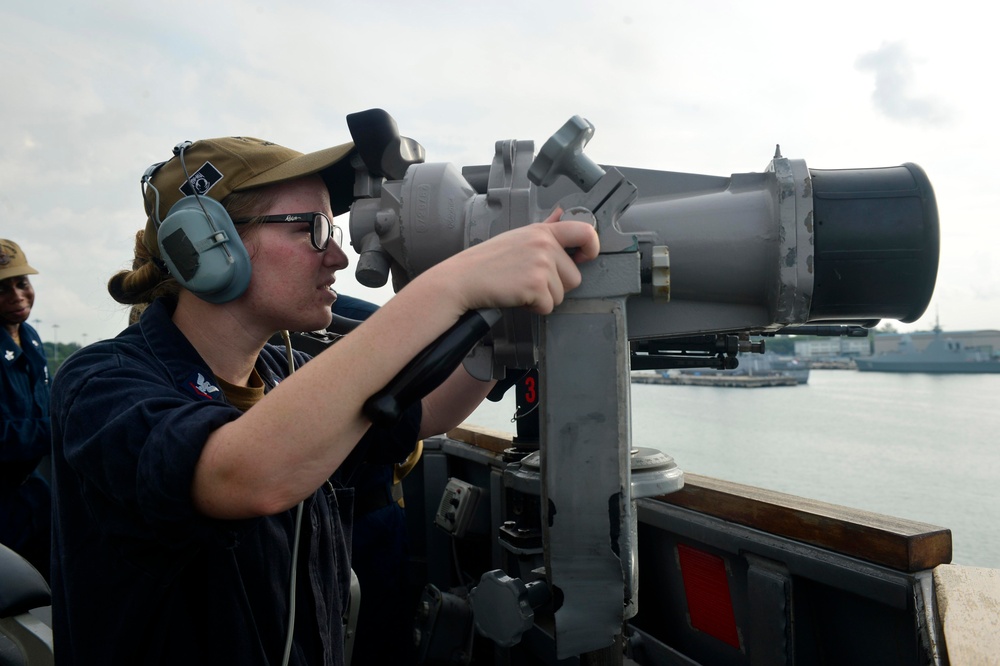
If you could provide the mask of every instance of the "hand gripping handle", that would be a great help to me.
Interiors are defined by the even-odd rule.
[[[397,422],[407,408],[437,388],[458,366],[473,347],[492,327],[502,317],[499,309],[484,309],[467,312],[449,329],[423,350],[399,372],[387,386],[367,400],[363,407],[363,413],[375,424],[388,426]]]

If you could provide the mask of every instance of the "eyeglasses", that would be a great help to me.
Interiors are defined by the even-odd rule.
[[[322,252],[326,250],[331,240],[335,243],[337,247],[342,247],[343,237],[343,231],[339,226],[333,225],[331,221],[323,212],[306,212],[302,213],[271,215],[235,221],[234,224],[243,224],[251,222],[270,223],[311,223],[310,232],[311,243],[315,250]]]

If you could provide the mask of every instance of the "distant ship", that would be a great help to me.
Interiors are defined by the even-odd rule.
[[[741,369],[747,376],[776,376],[794,379],[796,384],[806,384],[809,378],[810,370],[809,365],[801,362],[797,358],[778,356],[769,352],[762,355],[741,356],[740,365],[737,369],[738,373]]]
[[[966,373],[970,374],[993,373],[1000,373],[1000,359],[985,352],[965,348],[960,342],[946,337],[942,332],[940,326],[936,324],[934,329],[934,338],[924,350],[917,350],[914,345],[910,336],[906,335],[901,338],[899,350],[894,352],[884,352],[869,358],[856,358],[857,370],[866,372],[925,373],[941,374]]]
[[[807,384],[809,376],[810,368],[796,359],[780,357],[774,354],[768,353],[762,355],[756,354],[741,356],[738,368],[730,370],[721,370],[702,368],[674,369],[653,373],[645,373],[637,372],[632,374],[632,383],[646,383],[703,386],[754,388],[773,386],[791,386]]]

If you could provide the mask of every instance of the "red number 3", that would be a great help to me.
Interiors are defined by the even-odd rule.
[[[530,376],[525,379],[525,389],[524,397],[527,403],[532,404],[536,402],[537,398],[535,383],[535,377]]]

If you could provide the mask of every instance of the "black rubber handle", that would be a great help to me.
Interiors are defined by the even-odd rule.
[[[391,425],[397,422],[406,409],[441,385],[444,381],[458,366],[475,345],[492,327],[500,319],[501,311],[496,309],[468,311],[450,328],[427,347],[398,373],[386,387],[368,399],[363,406],[363,412],[374,424]]]

